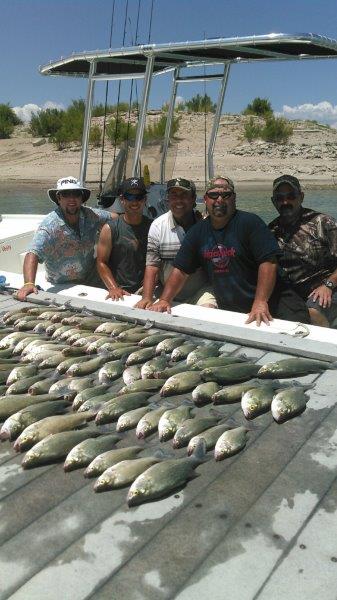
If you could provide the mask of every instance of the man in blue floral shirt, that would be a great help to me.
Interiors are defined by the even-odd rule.
[[[88,285],[101,286],[100,281],[96,272],[94,251],[100,230],[103,225],[112,221],[111,213],[103,210],[91,208],[84,206],[90,195],[90,190],[82,186],[79,180],[70,176],[59,179],[56,188],[48,190],[49,198],[58,205],[53,212],[49,213],[40,225],[34,236],[33,240],[25,257],[23,269],[24,284],[17,294],[18,300],[24,300],[30,293],[37,293],[35,280],[38,263],[45,263],[46,279],[53,284],[84,283]]]

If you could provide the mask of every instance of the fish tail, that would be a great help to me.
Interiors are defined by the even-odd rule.
[[[205,439],[201,438],[199,439],[198,439],[197,443],[192,453],[189,458],[197,464],[201,464],[200,463],[205,461],[207,451]]]

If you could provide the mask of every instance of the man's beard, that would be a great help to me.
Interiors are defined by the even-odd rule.
[[[66,207],[64,213],[65,211],[65,214],[70,216],[74,216],[78,214],[80,210],[80,207],[74,206],[76,207]]]
[[[212,212],[214,216],[225,216],[227,213],[227,205],[223,204],[214,206]]]

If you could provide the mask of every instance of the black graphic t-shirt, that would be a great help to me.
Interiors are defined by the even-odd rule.
[[[124,221],[123,215],[109,223],[111,231],[112,243],[112,249],[109,261],[109,267],[119,286],[130,292],[134,292],[138,290],[142,284],[144,276],[148,233],[151,221],[148,217],[144,216],[140,225],[130,225]]]
[[[188,231],[174,262],[174,266],[186,273],[193,273],[199,266],[203,267],[207,274],[210,282],[213,286],[219,308],[240,312],[249,312],[251,308],[255,295],[259,265],[273,257],[280,256],[282,253],[275,239],[262,219],[256,215],[243,211],[237,210],[231,220],[224,228],[216,230],[212,226],[209,218],[199,222]]]

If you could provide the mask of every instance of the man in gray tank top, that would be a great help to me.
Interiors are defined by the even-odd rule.
[[[115,300],[122,299],[124,295],[129,295],[136,292],[142,285],[144,275],[148,233],[151,222],[149,218],[143,215],[143,211],[146,200],[147,190],[143,179],[135,177],[124,180],[120,189],[120,200],[125,212],[102,228],[97,247],[97,270],[108,291],[107,297]]]

